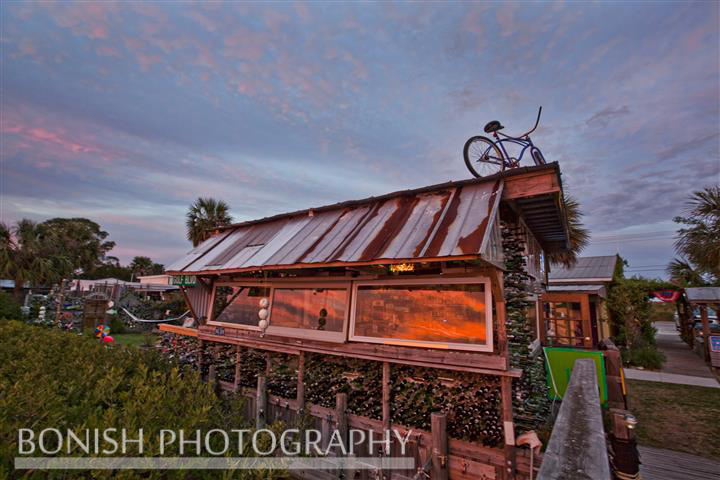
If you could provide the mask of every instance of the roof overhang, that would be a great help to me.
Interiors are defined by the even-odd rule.
[[[553,163],[537,167],[529,167],[517,169],[505,179],[505,184],[502,200],[523,218],[525,223],[542,246],[547,252],[562,251],[570,248],[567,219],[564,207],[562,183],[558,163]]]

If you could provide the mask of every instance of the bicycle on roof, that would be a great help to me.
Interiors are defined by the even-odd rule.
[[[492,134],[495,140],[482,136],[474,136],[467,140],[464,146],[463,153],[466,166],[475,177],[482,177],[496,174],[508,169],[519,167],[524,154],[528,148],[535,165],[541,165],[546,163],[543,154],[532,142],[529,136],[538,126],[542,110],[540,106],[534,127],[526,133],[516,136],[511,136],[500,132],[504,127],[499,121],[493,120],[486,124],[484,128],[485,133]],[[516,159],[509,155],[505,144],[515,144],[521,147],[520,153]]]

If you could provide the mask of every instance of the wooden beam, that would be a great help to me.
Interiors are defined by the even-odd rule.
[[[301,415],[305,407],[305,387],[304,382],[305,360],[305,352],[301,351],[299,354],[298,363],[297,390],[297,394],[296,399],[300,413]]]
[[[198,337],[198,330],[196,329],[189,328],[166,324],[160,324],[158,328],[161,331],[174,334],[193,337]]]
[[[432,474],[431,478],[434,480],[448,480],[448,468],[449,464],[448,453],[448,442],[446,424],[446,415],[443,413],[431,413],[431,420],[432,444]]]
[[[538,195],[559,193],[561,191],[557,173],[550,171],[545,171],[514,177],[509,177],[504,179],[504,186],[502,196],[503,200],[507,200],[519,198],[536,196]]]
[[[343,445],[348,445],[348,434],[347,401],[347,393],[338,393],[336,396],[336,427]],[[338,456],[341,452],[337,452]]]
[[[512,404],[512,379],[504,376],[501,380],[502,411],[505,445],[506,479],[515,479],[516,469],[515,446],[515,439]]]
[[[267,418],[267,401],[266,378],[265,376],[258,376],[257,382],[256,400],[255,417],[256,429],[261,429],[265,427]]]
[[[383,436],[390,429],[391,419],[390,401],[391,379],[391,375],[390,364],[387,362],[383,362],[382,377],[382,410],[383,432]]]
[[[234,391],[237,391],[238,387],[239,387],[241,367],[240,367],[242,360],[242,351],[239,345],[236,348],[236,361],[234,378],[233,382],[234,386]]]

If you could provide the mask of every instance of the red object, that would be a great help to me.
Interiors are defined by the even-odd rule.
[[[112,336],[106,336],[104,337],[103,338],[103,342],[106,343],[114,343],[114,340]]]
[[[670,291],[667,290],[663,291],[657,291],[651,292],[655,297],[664,302],[674,302],[678,299],[680,295],[680,291]]]

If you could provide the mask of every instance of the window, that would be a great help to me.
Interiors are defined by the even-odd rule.
[[[346,321],[348,316],[349,296],[349,283],[320,285],[316,284],[294,285],[275,283],[272,290],[268,334],[327,341],[344,342],[346,338]]]
[[[545,305],[545,311],[547,330],[548,344],[555,345],[583,346],[584,342],[583,327],[583,318],[580,302],[547,302]]]
[[[491,295],[487,279],[426,279],[404,280],[403,279],[358,283],[355,287],[352,340],[403,345],[488,351],[492,350],[492,336]]]
[[[259,320],[258,312],[260,308],[259,303],[261,298],[269,298],[270,294],[270,288],[258,286],[220,286],[216,290],[214,321],[221,323],[226,323],[257,327]]]

